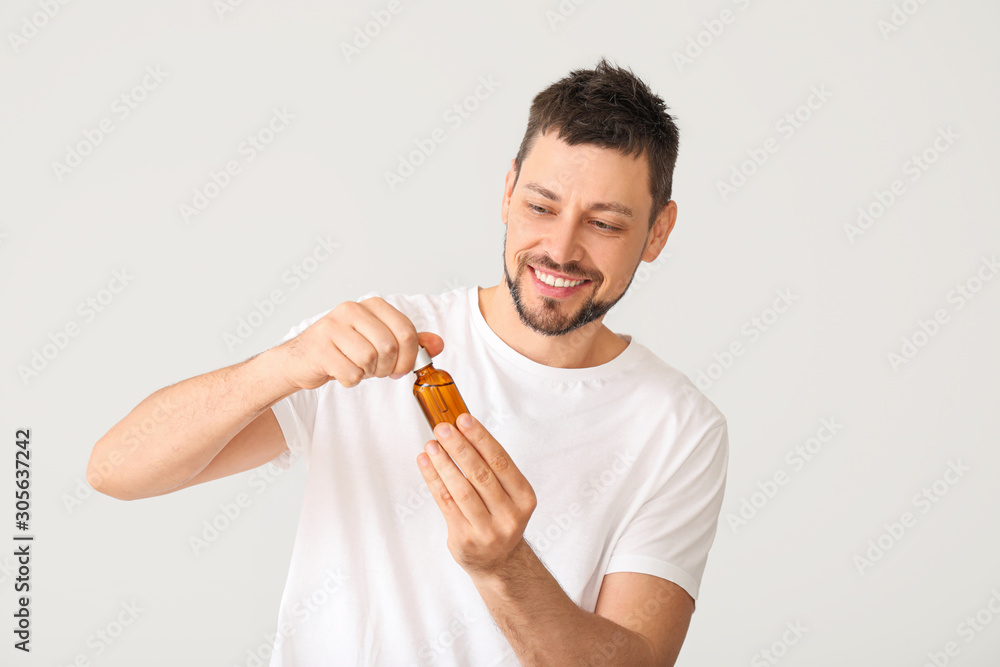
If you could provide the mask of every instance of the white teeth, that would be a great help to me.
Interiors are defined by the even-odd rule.
[[[570,287],[582,284],[586,280],[577,280],[571,281],[561,278],[557,278],[541,272],[537,270],[534,270],[535,274],[539,279],[541,281],[548,285],[556,287]]]

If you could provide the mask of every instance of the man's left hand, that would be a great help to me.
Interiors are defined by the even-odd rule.
[[[479,421],[464,413],[458,417],[458,428],[446,423],[438,425],[434,431],[436,439],[425,444],[425,452],[416,457],[419,469],[446,521],[448,528],[448,548],[455,559],[474,580],[501,574],[522,545],[524,531],[536,504],[535,492],[501,445]]]

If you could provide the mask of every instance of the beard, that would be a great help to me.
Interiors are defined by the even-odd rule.
[[[569,275],[585,276],[598,288],[603,282],[602,276],[593,277],[582,271],[574,263],[561,267],[553,265],[546,257],[531,258],[524,257],[520,260],[516,271],[517,281],[511,277],[506,262],[506,233],[505,231],[503,257],[504,277],[516,311],[522,323],[537,333],[547,336],[559,336],[567,334],[602,317],[623,297],[631,283],[638,265],[634,269],[624,289],[614,299],[607,301],[594,301],[593,291],[575,312],[567,314],[562,312],[563,300],[542,296],[540,308],[532,309],[525,304],[522,289],[523,282],[532,279],[527,274],[530,270],[529,263],[542,270],[547,269]]]

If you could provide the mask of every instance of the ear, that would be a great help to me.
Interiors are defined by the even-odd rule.
[[[501,214],[502,221],[506,226],[510,202],[512,194],[518,174],[516,168],[516,164],[515,159],[511,159],[511,167],[506,176],[505,181],[505,189],[502,201]]]
[[[645,247],[641,259],[643,261],[650,262],[656,259],[665,245],[675,223],[677,215],[677,206],[675,201],[670,200],[663,208],[648,233]]]

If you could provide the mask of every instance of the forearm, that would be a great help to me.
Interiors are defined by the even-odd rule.
[[[473,580],[497,624],[508,640],[522,665],[626,665],[637,667],[655,664],[652,648],[643,637],[601,616],[584,611],[570,599],[527,544],[523,541],[509,567],[502,573],[487,579]]]
[[[88,484],[101,492],[122,499],[147,497],[167,492],[185,483],[208,465],[227,443],[248,424],[277,401],[294,392],[279,372],[280,354],[274,348],[237,364],[187,379],[154,392],[107,432],[95,445],[87,469]]]

